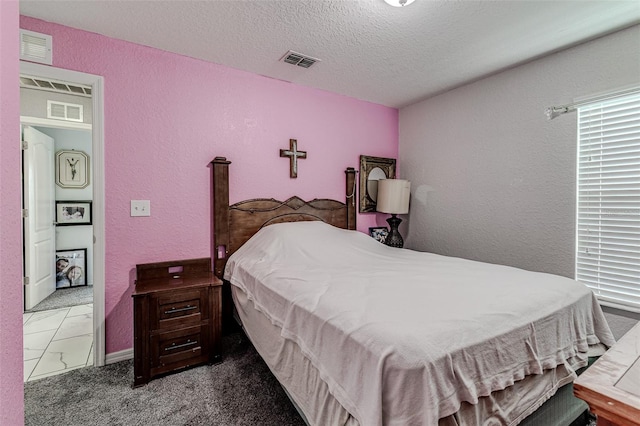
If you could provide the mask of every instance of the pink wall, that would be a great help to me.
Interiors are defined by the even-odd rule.
[[[107,353],[132,348],[132,293],[135,264],[173,259],[210,256],[210,170],[207,163],[216,156],[225,156],[233,162],[230,171],[231,202],[262,196],[284,199],[296,194],[306,199],[318,197],[344,199],[344,169],[349,166],[358,167],[360,154],[397,158],[398,136],[398,110],[240,71],[222,66],[21,16],[20,27],[53,35],[54,66],[105,76],[106,262],[106,313]],[[297,138],[299,150],[308,151],[308,158],[300,161],[298,179],[289,179],[289,161],[279,157],[279,149],[288,147],[289,138]],[[130,218],[130,199],[151,199],[151,218]],[[377,223],[375,215],[360,215],[358,228],[363,231]]]
[[[2,207],[0,211],[0,259],[2,259],[2,274],[0,278],[0,425],[23,425],[23,386],[22,309],[21,226],[21,193],[20,168],[21,156],[19,146],[19,88],[17,83],[19,74],[19,39],[18,34],[19,12],[18,1],[9,1],[1,0],[0,5],[0,184]]]

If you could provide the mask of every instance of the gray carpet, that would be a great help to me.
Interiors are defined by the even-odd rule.
[[[234,334],[223,339],[224,360],[221,364],[199,367],[154,380],[144,387],[132,389],[133,373],[133,361],[126,361],[99,368],[90,367],[72,371],[65,374],[25,383],[25,422],[26,426],[135,425],[208,425],[212,426],[249,425],[272,426],[305,426],[303,421],[272,374],[243,334]],[[634,319],[605,312],[616,339],[620,337],[638,321]]]
[[[57,290],[41,302],[31,309],[24,312],[36,312],[74,306],[91,303],[93,302],[93,286],[79,286],[81,287],[63,288]]]
[[[143,387],[132,389],[133,375],[133,361],[125,361],[99,368],[90,367],[72,371],[65,374],[25,383],[25,425],[39,426],[122,425],[221,425],[305,426],[303,421],[274,377],[243,334],[236,334],[224,338],[224,361],[218,365],[198,367],[154,380]]]
[[[604,313],[611,330],[617,341],[640,321],[640,314],[623,311],[614,308],[604,307],[603,308]]]

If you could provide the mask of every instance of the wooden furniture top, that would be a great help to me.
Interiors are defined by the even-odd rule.
[[[616,424],[623,425],[640,425],[640,323],[638,323],[590,367],[574,381],[574,394],[588,403],[594,414]]]
[[[232,205],[229,204],[229,165],[232,163],[223,157],[217,157],[211,161],[212,171],[212,192],[214,273],[217,277],[222,278],[227,258],[263,227],[275,223],[319,220],[341,228],[352,230],[356,229],[356,208],[355,197],[356,191],[355,168],[349,168],[345,169],[346,181],[345,202],[327,199],[316,199],[309,201],[305,201],[295,196],[285,201],[281,201],[271,198],[263,198],[241,201]]]
[[[151,293],[166,290],[169,282],[172,288],[184,288],[195,287],[205,285],[222,285],[221,281],[212,274],[211,269],[211,258],[201,258],[197,259],[192,259],[142,264],[136,266],[137,279],[133,296]]]

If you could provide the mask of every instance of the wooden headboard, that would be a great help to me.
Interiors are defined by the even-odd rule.
[[[229,206],[229,165],[232,163],[223,157],[217,157],[211,160],[213,185],[212,207],[213,215],[213,240],[214,274],[222,279],[227,258],[246,242],[253,235],[263,227],[275,223],[299,221],[320,220],[338,227],[356,230],[355,177],[356,172],[354,168],[347,168],[345,172],[346,176],[346,183],[345,202],[327,199],[315,199],[307,202],[296,196],[292,197],[285,201],[263,198],[241,201]]]

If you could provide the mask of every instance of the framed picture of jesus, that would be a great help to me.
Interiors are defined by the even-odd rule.
[[[73,150],[61,150],[56,153],[56,184],[63,188],[75,188],[80,189],[89,186],[89,158],[87,154],[81,151]]]

